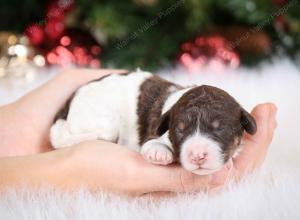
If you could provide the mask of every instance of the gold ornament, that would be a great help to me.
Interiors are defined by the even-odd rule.
[[[21,77],[27,80],[31,80],[35,77],[33,77],[38,70],[38,68],[45,66],[45,60],[43,56],[35,54],[35,50],[29,45],[27,37],[8,32],[0,32],[0,79],[4,77],[16,77],[20,78]]]

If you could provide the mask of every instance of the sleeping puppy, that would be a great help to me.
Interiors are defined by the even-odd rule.
[[[141,153],[145,159],[154,164],[165,165],[175,162],[179,162],[188,171],[201,175],[210,174],[220,169],[239,149],[244,130],[253,135],[256,131],[256,123],[252,116],[241,107],[234,98],[224,91],[215,87],[204,85],[185,88],[165,80],[148,72],[138,71],[125,75],[111,75],[84,85],[76,92],[56,118],[54,125],[51,127],[50,138],[52,145],[56,148],[67,147],[83,141],[100,139],[118,143]]]

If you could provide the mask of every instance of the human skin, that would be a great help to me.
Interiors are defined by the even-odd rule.
[[[99,140],[83,142],[69,148],[54,150],[49,143],[49,131],[55,115],[74,91],[88,82],[111,73],[124,73],[126,70],[97,70],[77,69],[66,71],[58,75],[47,83],[29,93],[14,103],[0,107],[0,158],[0,191],[12,187],[18,188],[24,185],[35,188],[45,185],[66,191],[72,191],[84,187],[92,191],[102,190],[129,195],[142,195],[157,192],[176,192],[213,191],[221,189],[231,180],[237,181],[248,173],[260,167],[266,155],[276,127],[276,107],[270,103],[261,104],[256,106],[251,113],[256,120],[258,131],[254,136],[246,134],[243,139],[243,149],[238,156],[227,164],[219,171],[211,175],[199,176],[186,171],[178,165],[162,166],[150,164],[143,159],[140,154],[132,151],[123,146]]]

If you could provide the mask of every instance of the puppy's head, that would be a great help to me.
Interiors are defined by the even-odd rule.
[[[231,158],[238,148],[243,134],[244,130],[250,134],[255,134],[256,130],[256,124],[254,118],[237,103],[234,98],[224,91],[215,87],[203,85],[192,89],[185,93],[171,109],[162,115],[158,128],[158,135],[161,135],[168,130],[171,143],[176,150],[177,156],[180,162],[185,169],[194,173],[202,175],[212,173],[218,170]]]

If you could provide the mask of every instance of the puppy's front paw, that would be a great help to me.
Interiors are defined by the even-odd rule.
[[[160,143],[156,143],[154,142],[152,143],[146,142],[142,147],[141,153],[146,160],[154,164],[162,165],[166,165],[172,163],[173,161],[173,154],[169,148],[165,145]]]

